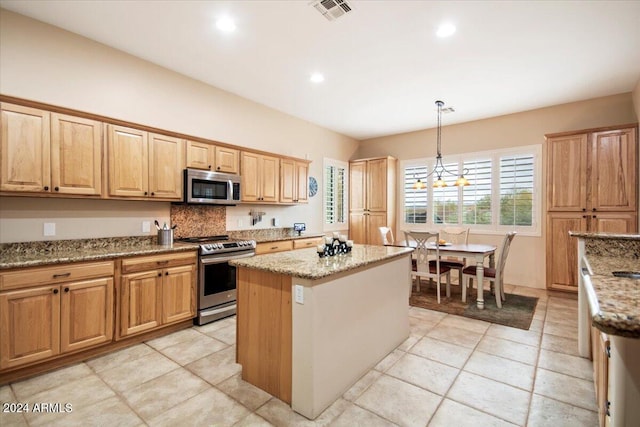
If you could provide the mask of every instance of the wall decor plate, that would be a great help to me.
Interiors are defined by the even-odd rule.
[[[318,185],[317,181],[314,177],[310,176],[309,179],[309,197],[312,197],[316,195],[318,190]]]

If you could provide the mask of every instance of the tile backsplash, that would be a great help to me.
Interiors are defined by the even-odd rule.
[[[202,236],[210,236],[226,234],[226,211],[224,206],[190,205],[172,204],[170,213],[171,225],[177,225],[174,234],[174,238],[178,238]]]

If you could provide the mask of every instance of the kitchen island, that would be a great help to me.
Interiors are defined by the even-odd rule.
[[[610,425],[617,426],[640,425],[640,365],[637,361],[640,357],[640,278],[616,277],[613,272],[640,272],[640,234],[569,233],[578,239],[579,302],[578,349],[581,356],[593,358],[601,424],[606,423],[605,418],[610,413]],[[598,339],[605,343],[607,338],[610,342],[610,349],[603,357],[598,351],[599,346]]]
[[[229,262],[237,267],[238,306],[237,311],[237,361],[242,367],[242,379],[290,404],[295,411],[311,419],[315,418],[369,370],[405,340],[409,334],[408,315],[412,248],[355,245],[349,254],[320,258],[314,248],[263,255]]]

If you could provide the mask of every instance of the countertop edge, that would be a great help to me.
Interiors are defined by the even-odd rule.
[[[199,245],[195,244],[189,244],[175,243],[171,246],[155,245],[139,247],[113,248],[110,252],[92,253],[83,252],[77,256],[57,253],[52,253],[41,258],[32,260],[24,260],[12,262],[0,262],[0,271],[50,265],[91,261],[106,260],[110,259],[159,254],[178,252],[197,251]]]

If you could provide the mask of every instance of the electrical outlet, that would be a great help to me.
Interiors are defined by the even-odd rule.
[[[304,287],[301,285],[294,285],[294,300],[295,302],[300,304],[304,304]]]
[[[55,236],[56,234],[56,224],[54,223],[44,223],[43,231],[43,235],[46,236]]]
[[[150,221],[143,221],[142,224],[142,232],[149,233],[151,230],[150,225]]]
[[[238,219],[237,221],[237,225],[238,227],[242,227],[243,225],[243,221],[242,219]]]

